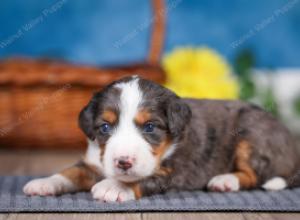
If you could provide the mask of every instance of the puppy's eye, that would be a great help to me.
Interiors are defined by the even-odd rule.
[[[149,122],[150,123],[146,123],[144,126],[143,131],[147,133],[150,133],[154,131],[155,125],[153,123]]]
[[[100,132],[104,134],[106,134],[110,132],[111,130],[111,125],[107,123],[105,123],[101,125],[100,128]]]

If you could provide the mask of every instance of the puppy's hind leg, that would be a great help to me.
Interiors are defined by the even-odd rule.
[[[237,191],[241,189],[247,189],[255,187],[257,184],[257,177],[255,172],[252,168],[249,163],[252,151],[250,144],[246,141],[240,141],[236,147],[235,156],[235,171],[231,173],[216,176],[211,179],[208,184],[207,188],[212,191],[226,192],[233,191]]]
[[[270,191],[274,191],[281,190],[287,188],[287,182],[284,178],[280,177],[274,177],[264,183],[262,186],[263,189]]]
[[[91,166],[81,161],[69,168],[68,168],[57,174],[55,174],[49,177],[41,178],[32,180],[24,186],[23,191],[26,195],[37,195],[41,196],[58,195],[65,193],[80,191],[90,190],[91,188],[97,181],[101,175]]]

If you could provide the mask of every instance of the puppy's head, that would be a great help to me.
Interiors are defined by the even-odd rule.
[[[169,90],[153,82],[135,77],[128,77],[113,83],[100,92],[95,94],[91,101],[81,112],[79,118],[79,125],[89,139],[97,141],[101,150],[101,159],[103,164],[105,175],[126,182],[133,182],[154,174],[160,166],[161,162],[172,154],[176,147],[176,143],[181,139],[186,126],[189,122],[191,116],[191,112],[188,106],[177,96]]]

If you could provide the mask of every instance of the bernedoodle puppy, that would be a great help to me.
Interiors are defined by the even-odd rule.
[[[224,192],[260,188],[268,190],[279,190],[289,187],[300,185],[297,174],[300,164],[299,156],[293,139],[286,128],[269,113],[254,105],[238,101],[206,100],[182,99],[169,90],[153,82],[133,76],[121,79],[109,85],[101,91],[95,94],[89,103],[81,112],[79,118],[79,126],[88,138],[88,148],[84,159],[73,166],[49,177],[32,180],[24,186],[24,194],[46,196],[81,191],[91,191],[94,198],[105,202],[126,201],[169,191],[188,190],[206,190]]]

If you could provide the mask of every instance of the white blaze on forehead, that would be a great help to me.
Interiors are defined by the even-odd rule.
[[[138,111],[139,106],[142,102],[143,94],[139,87],[138,81],[139,81],[138,77],[136,76],[132,76],[133,80],[129,82],[125,83],[121,83],[116,85],[117,88],[121,89],[121,107],[120,105],[121,112],[120,119],[121,117],[120,123],[121,127],[123,124],[125,130],[129,131],[128,126],[129,123],[132,123],[133,120]],[[176,144],[172,144],[162,156],[162,160],[164,160],[171,156],[175,151],[176,149]]]
[[[139,80],[138,78],[134,77],[132,81],[116,84],[115,87],[121,89],[120,102],[120,110],[121,108],[120,117],[121,119],[125,119],[129,120],[134,118],[138,110],[139,105],[141,104],[142,98],[143,95],[141,90],[140,90],[138,82]]]
[[[134,77],[129,82],[122,82],[115,85],[116,88],[120,89],[120,100],[119,107],[120,113],[118,123],[112,135],[107,142],[106,149],[104,155],[104,171],[107,177],[111,177],[118,176],[117,172],[114,166],[114,159],[124,156],[128,157],[135,160],[133,167],[129,171],[129,176],[125,179],[132,179],[130,175],[137,177],[151,175],[156,165],[155,159],[152,153],[152,147],[143,137],[139,130],[136,126],[134,120],[139,110],[139,107],[143,100],[143,94],[139,86],[139,78]]]

